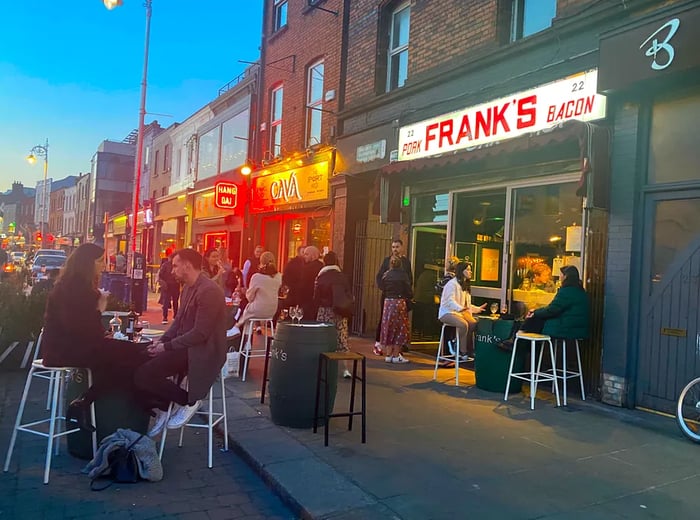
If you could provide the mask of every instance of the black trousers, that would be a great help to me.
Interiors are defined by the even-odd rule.
[[[166,410],[168,405],[171,401],[181,405],[189,405],[188,393],[168,378],[187,373],[188,363],[187,349],[179,349],[164,352],[152,358],[136,370],[134,377],[134,384],[141,395],[150,397],[154,406]]]
[[[132,343],[114,340],[110,340],[92,353],[92,357],[86,367],[91,369],[93,376],[93,384],[81,397],[90,403],[103,396],[117,393],[135,399],[135,391],[133,375],[136,370],[150,359],[144,346]]]

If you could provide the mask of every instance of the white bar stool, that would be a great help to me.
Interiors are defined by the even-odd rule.
[[[459,386],[459,379],[460,351],[460,342],[458,333],[455,329],[456,335],[456,348],[454,353],[446,353],[450,352],[445,335],[446,328],[451,327],[457,329],[453,326],[443,323],[435,362],[435,366],[433,380],[437,380],[437,374],[440,361],[449,362],[453,362],[455,365],[455,386]],[[467,362],[472,358],[468,358],[463,362]]]
[[[241,376],[242,380],[245,382],[249,358],[264,357],[268,357],[268,338],[272,339],[274,336],[274,321],[272,317],[268,318],[262,318],[252,317],[247,321],[243,332],[244,336],[239,349],[240,355],[245,358],[243,366],[243,370]],[[262,349],[253,349],[253,335],[257,326],[260,326],[263,330],[264,343]]]
[[[580,383],[582,401],[585,400],[585,390],[583,378],[579,344],[582,340],[577,338],[554,338],[554,355],[556,360],[559,342],[562,344],[562,368],[557,368],[554,366],[551,372],[556,373],[556,378],[562,380],[563,386],[563,405],[567,407],[567,381],[571,378],[578,378]],[[575,347],[577,362],[577,370],[569,370],[567,366],[567,348],[572,341]]]
[[[26,381],[23,393],[20,402],[7,454],[3,471],[8,471],[18,432],[21,431],[48,438],[44,474],[44,485],[49,482],[50,469],[55,439],[80,431],[78,427],[61,431],[61,421],[66,422],[61,400],[63,394],[64,376],[70,372],[74,367],[45,367],[42,359],[37,359],[32,362]],[[50,413],[48,418],[22,424],[22,420],[31,383],[34,377],[47,378],[48,373],[51,378],[49,386],[49,390],[51,397]],[[94,455],[97,449],[97,433],[92,431],[92,446]],[[91,423],[95,426],[95,408],[93,402],[90,408]],[[49,429],[48,433],[35,428],[45,423],[49,423]],[[92,386],[92,372],[86,368],[88,376],[88,387]],[[56,441],[54,453],[58,454],[60,442]]]
[[[228,429],[226,407],[225,379],[219,375],[221,390],[221,411],[215,412],[213,408],[213,393],[216,382],[211,386],[208,396],[208,411],[197,411],[194,415],[206,416],[208,421],[204,424],[194,423],[191,420],[180,428],[180,433],[178,447],[183,447],[184,427],[201,428],[206,428],[208,436],[208,468],[212,468],[213,464],[213,432],[214,426],[223,421],[224,425],[224,451],[228,451]],[[168,431],[167,422],[162,432],[158,458],[162,458]],[[172,411],[173,403],[171,403],[168,409],[168,421]]]
[[[541,365],[545,342],[548,345],[552,366],[556,367],[553,347],[551,337],[546,335],[534,333],[519,331],[515,337],[505,392],[504,401],[508,400],[511,377],[530,382],[530,408],[534,411],[534,406],[537,384],[541,381],[552,381],[556,397],[557,406],[561,406],[556,376],[546,371],[541,372]],[[513,373],[513,368],[518,344],[519,340],[530,341],[530,372],[523,372]],[[542,343],[537,364],[535,366],[535,356],[536,348],[538,343]]]

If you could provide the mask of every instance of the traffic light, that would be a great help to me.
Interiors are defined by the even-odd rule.
[[[35,242],[39,243],[40,242],[42,241],[42,233],[39,231],[38,230],[35,234]]]

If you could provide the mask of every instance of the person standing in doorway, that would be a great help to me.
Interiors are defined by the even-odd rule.
[[[392,240],[390,256],[385,257],[376,276],[376,286],[381,289],[383,276],[390,268],[390,262],[392,257],[398,258],[401,263],[401,269],[407,274],[411,287],[413,284],[413,277],[411,264],[407,257],[403,255],[403,243],[401,239],[397,238]],[[384,356],[380,341],[381,330],[385,296],[382,290],[380,305],[380,313],[379,322],[376,329],[375,338],[375,344],[373,350],[374,355]]]
[[[248,258],[244,263],[242,270],[243,276],[244,288],[248,288],[252,277],[258,270],[260,263],[260,257],[264,250],[263,245],[257,245],[254,250],[253,256]]]

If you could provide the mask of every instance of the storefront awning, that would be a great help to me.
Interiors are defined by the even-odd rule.
[[[433,157],[406,161],[394,162],[382,168],[382,173],[390,175],[407,171],[418,171],[435,168],[443,168],[447,166],[455,166],[477,160],[481,160],[493,155],[519,152],[543,148],[554,143],[559,143],[577,139],[582,147],[590,124],[576,120],[569,120],[551,128],[514,138],[486,144],[462,151]]]

